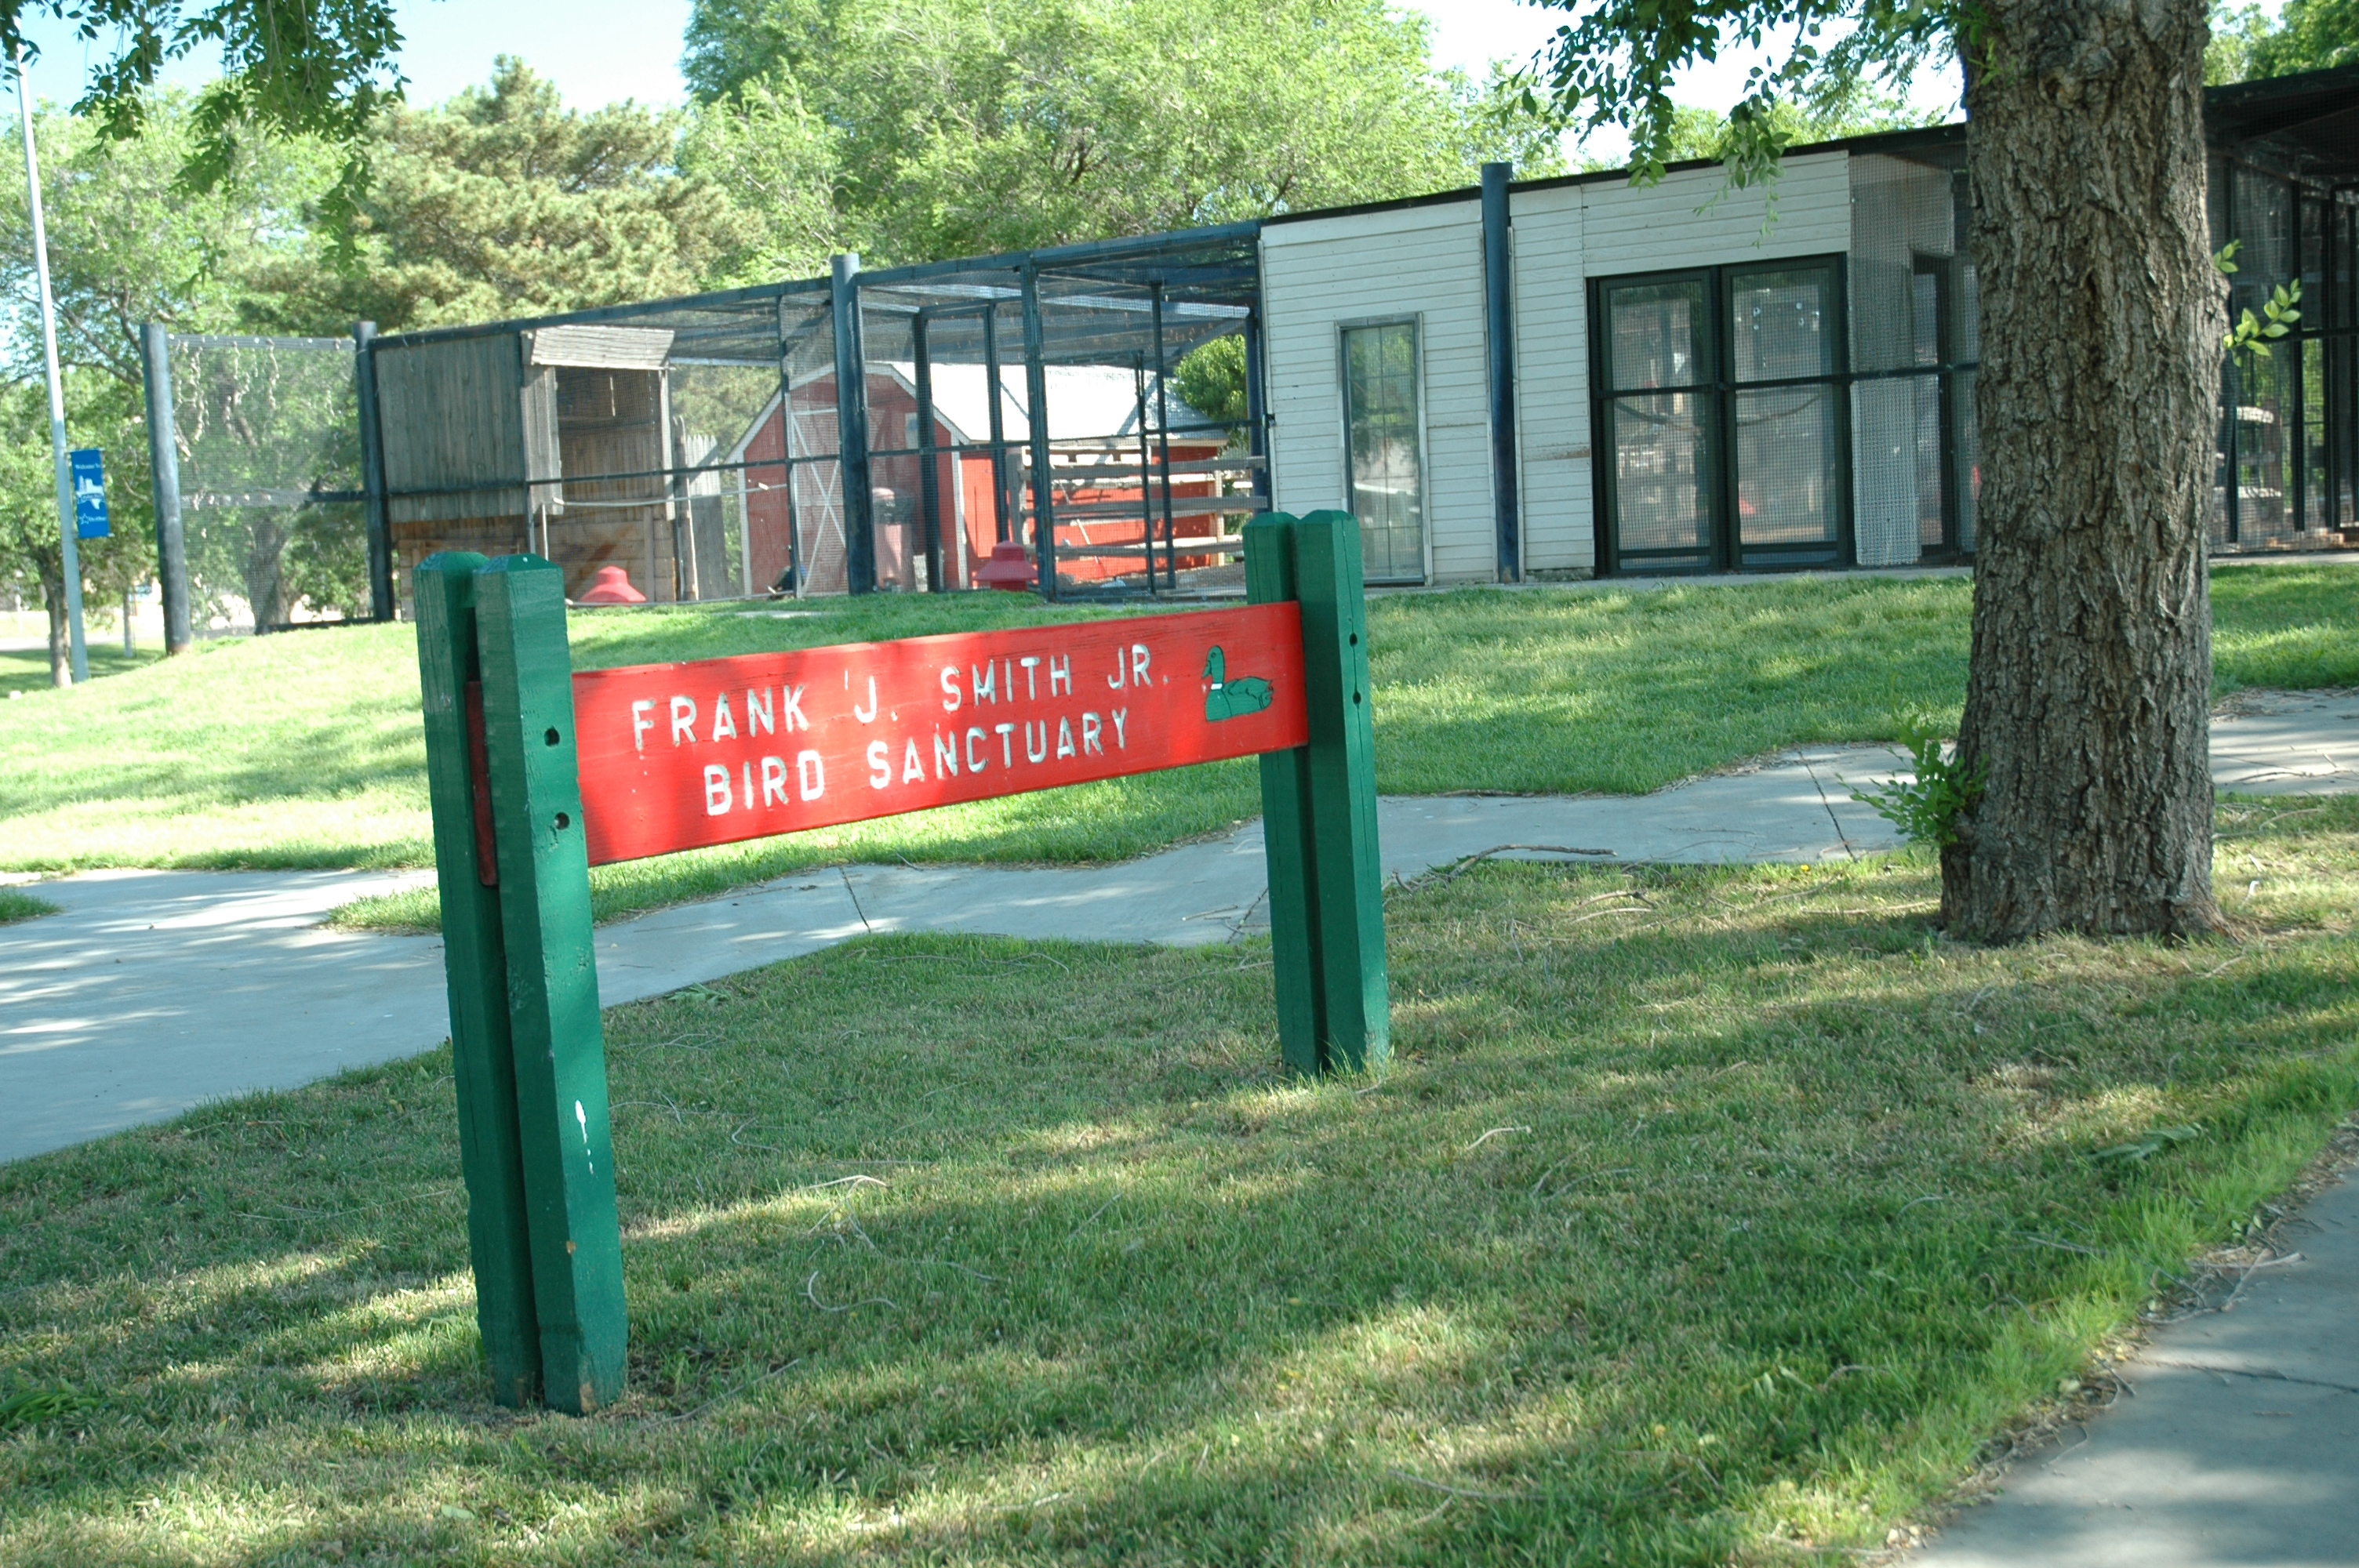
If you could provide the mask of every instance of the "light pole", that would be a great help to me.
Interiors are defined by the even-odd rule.
[[[77,684],[88,680],[74,500],[68,467],[65,420],[38,170],[25,71],[25,51],[20,39],[15,51],[21,128],[24,144],[46,365],[53,461],[61,534],[61,563],[67,610],[71,680]]]

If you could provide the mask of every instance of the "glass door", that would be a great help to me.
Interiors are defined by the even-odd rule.
[[[1813,264],[1729,273],[1727,284],[1735,556],[1739,565],[1833,561],[1843,533],[1842,457],[1845,435],[1839,411],[1837,280],[1832,265]]]
[[[1418,330],[1413,320],[1348,328],[1341,333],[1344,391],[1348,508],[1361,524],[1365,580],[1375,582],[1421,581],[1424,578],[1422,460],[1419,418]]]
[[[1605,415],[1612,458],[1606,470],[1616,569],[1692,569],[1726,564],[1715,522],[1712,477],[1718,404],[1712,367],[1709,274],[1605,286],[1601,291],[1605,320]]]

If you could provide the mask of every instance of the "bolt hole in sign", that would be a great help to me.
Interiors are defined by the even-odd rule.
[[[1291,602],[584,672],[572,676],[583,825],[590,863],[601,864],[1041,789],[1302,746],[1308,742],[1300,607]]]
[[[105,495],[103,451],[96,449],[78,449],[69,452],[70,477],[73,495],[77,537],[83,538],[103,538],[110,536],[110,524]]]

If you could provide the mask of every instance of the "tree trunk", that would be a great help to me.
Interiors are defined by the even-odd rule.
[[[245,514],[251,530],[241,569],[258,634],[270,625],[284,623],[290,613],[285,592],[285,553],[292,533],[285,514],[273,510],[255,509]]]
[[[53,572],[45,562],[37,568],[47,611],[48,639],[51,683],[54,688],[71,687],[71,679],[66,600],[61,570]]]
[[[1969,87],[1970,167],[1983,321],[1978,411],[1984,470],[1969,684],[1957,759],[1984,785],[1942,856],[1943,920],[1954,933],[2003,942],[2055,931],[2180,935],[2221,927],[2211,887],[2212,794],[2207,752],[2211,662],[2206,541],[2224,297],[2207,235],[2201,59],[2207,37],[2204,0],[1997,0]]]

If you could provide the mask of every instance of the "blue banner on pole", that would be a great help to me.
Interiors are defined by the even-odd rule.
[[[82,538],[103,538],[111,534],[105,494],[103,452],[96,449],[79,449],[69,452],[71,476],[73,489],[77,535]]]

